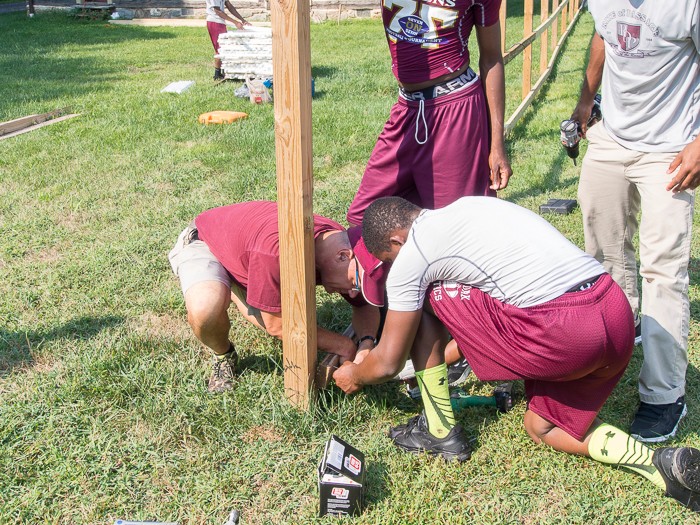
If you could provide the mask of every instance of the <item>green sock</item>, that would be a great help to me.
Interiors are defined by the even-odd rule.
[[[633,438],[628,434],[608,424],[602,424],[592,432],[588,447],[589,455],[597,461],[621,467],[641,475],[649,480],[663,490],[667,489],[665,482],[652,462],[653,450]]]
[[[416,372],[416,376],[423,400],[426,419],[429,432],[434,436],[440,438],[444,438],[455,425],[455,419],[450,400],[448,380],[447,377],[447,365],[444,363],[435,367],[421,371]]]

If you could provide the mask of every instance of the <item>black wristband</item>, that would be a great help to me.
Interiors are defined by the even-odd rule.
[[[376,340],[373,336],[369,335],[366,335],[357,340],[357,345],[358,349],[360,345],[363,341],[367,340],[371,340],[373,343],[373,345],[376,345],[377,341]]]

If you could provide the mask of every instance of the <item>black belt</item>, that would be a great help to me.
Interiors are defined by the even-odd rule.
[[[588,289],[596,283],[597,281],[603,274],[596,276],[587,280],[577,284],[566,291],[565,293],[570,293],[575,292],[584,291]]]

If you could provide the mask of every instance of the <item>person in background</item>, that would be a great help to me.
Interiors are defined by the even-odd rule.
[[[206,19],[208,32],[210,37],[216,54],[218,55],[219,51],[219,46],[218,39],[219,35],[227,32],[226,23],[227,21],[235,26],[239,30],[245,26],[250,25],[236,9],[229,0],[206,0]],[[225,75],[221,68],[221,60],[217,57],[214,62],[214,81],[224,80]],[[226,8],[236,19],[225,13]]]

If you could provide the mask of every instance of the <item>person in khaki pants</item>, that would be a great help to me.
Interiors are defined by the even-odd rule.
[[[625,292],[635,315],[639,313],[640,301],[637,283],[637,267],[633,239],[639,230],[640,273],[642,277],[641,332],[644,360],[639,379],[640,404],[630,429],[632,436],[644,442],[661,442],[675,436],[679,423],[686,413],[685,386],[690,309],[688,294],[689,278],[688,272],[695,189],[700,183],[700,9],[697,0],[683,0],[670,9],[664,2],[649,0],[589,0],[589,8],[596,26],[581,95],[572,118],[582,123],[588,121],[596,92],[602,83],[602,123],[584,130],[590,143],[583,162],[578,194],[583,215],[586,251],[597,258]]]

